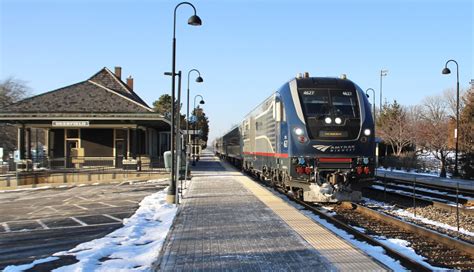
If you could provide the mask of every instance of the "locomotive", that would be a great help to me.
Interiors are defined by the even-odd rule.
[[[360,185],[374,178],[375,154],[374,122],[367,97],[360,87],[343,75],[339,78],[327,77],[310,77],[307,72],[290,80],[248,114],[240,124],[213,142],[216,155],[229,161],[243,170],[251,173],[263,180],[268,180],[272,185],[280,187],[306,202],[324,202],[357,201],[361,199]]]

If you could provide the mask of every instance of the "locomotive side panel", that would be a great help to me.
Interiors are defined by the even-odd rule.
[[[243,131],[244,166],[260,173],[264,172],[275,167],[275,156],[277,148],[277,123],[275,119],[275,95],[273,94],[248,115],[242,124]]]

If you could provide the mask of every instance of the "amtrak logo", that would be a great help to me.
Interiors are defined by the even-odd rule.
[[[324,152],[332,146],[322,145],[313,145],[313,147],[320,151]]]
[[[337,153],[354,152],[355,150],[355,145],[345,145],[337,146],[319,145],[313,145],[314,148],[322,152],[326,152],[327,151],[333,153]]]

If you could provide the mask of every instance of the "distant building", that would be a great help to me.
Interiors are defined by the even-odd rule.
[[[133,90],[133,78],[127,78],[125,83],[121,80],[121,67],[115,67],[115,74],[105,67],[87,80],[22,100],[5,108],[0,109],[0,122],[13,124],[18,127],[18,146],[21,160],[30,160],[32,156],[32,129],[40,129],[45,130],[45,142],[46,158],[49,168],[78,168],[101,165],[118,168],[122,168],[125,163],[132,161],[153,166],[162,163],[162,153],[170,149],[170,122],[161,115],[153,111]]]

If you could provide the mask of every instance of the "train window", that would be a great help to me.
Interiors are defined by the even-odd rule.
[[[358,107],[357,98],[354,91],[331,91],[331,98],[335,116],[345,116],[353,118],[359,117],[359,112]]]
[[[327,90],[317,90],[311,92],[311,95],[307,95],[306,91],[303,95],[301,95],[303,107],[305,112],[307,116],[315,116],[326,115],[330,114],[329,94]]]
[[[358,118],[359,114],[357,98],[355,91],[331,90],[318,90],[304,91],[300,92],[302,106],[306,116],[313,117],[319,117],[331,115],[340,116],[345,116],[351,118]]]

